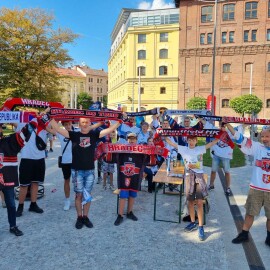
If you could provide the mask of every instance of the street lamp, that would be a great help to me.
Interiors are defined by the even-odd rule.
[[[139,75],[138,90],[138,112],[140,112],[141,108],[141,66],[139,66]]]
[[[171,109],[173,109],[173,64],[171,64],[172,70],[172,90],[171,88],[172,93],[171,100],[172,98],[171,103]]]

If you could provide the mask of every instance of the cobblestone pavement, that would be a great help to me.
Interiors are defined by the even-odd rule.
[[[207,223],[205,227],[206,240],[202,242],[198,240],[197,231],[189,233],[184,232],[185,222],[181,224],[153,221],[154,199],[154,194],[149,194],[144,184],[135,202],[134,211],[139,220],[135,222],[125,218],[123,223],[119,226],[113,226],[116,216],[116,196],[109,190],[104,191],[101,184],[95,184],[92,195],[94,199],[90,211],[90,219],[95,227],[91,229],[84,227],[80,230],[75,229],[76,213],[74,206],[74,196],[72,196],[72,208],[68,211],[63,211],[64,196],[62,175],[56,164],[60,149],[59,142],[55,141],[54,151],[46,160],[47,167],[45,185],[45,196],[37,202],[44,210],[44,214],[36,214],[28,211],[29,201],[26,202],[23,216],[17,219],[18,226],[25,234],[21,237],[16,237],[8,232],[6,209],[0,208],[0,256],[0,270],[24,270],[37,269],[41,270],[64,269],[130,269],[217,269],[249,269],[242,246],[231,244],[231,240],[237,232],[218,178],[216,182],[216,188],[209,196],[211,207],[210,212],[207,216]],[[178,220],[176,213],[179,197],[159,194],[158,201],[157,218]],[[233,184],[232,188],[242,209],[247,191],[248,179],[235,179],[244,174],[248,178],[247,171],[251,168],[248,166],[243,169],[233,170]],[[264,265],[270,265],[269,248],[264,245],[265,231],[265,219],[262,215],[255,223],[252,233],[260,235],[255,238],[258,245],[259,250],[263,255]]]

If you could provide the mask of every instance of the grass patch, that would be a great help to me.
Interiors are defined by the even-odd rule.
[[[230,164],[231,168],[242,167],[246,165],[245,155],[244,155],[236,144],[235,145],[233,152],[233,158],[234,159],[230,160]],[[212,165],[212,159],[210,155],[210,149],[208,149],[206,153],[206,154],[203,155],[203,165],[207,167],[211,167]],[[198,139],[198,145],[204,145],[205,143],[205,139],[200,139],[202,138]]]
[[[5,125],[6,127],[6,129],[3,129],[3,133],[5,137],[6,136],[15,132],[14,129],[13,130],[11,125]]]

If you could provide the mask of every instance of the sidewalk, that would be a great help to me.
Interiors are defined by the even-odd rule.
[[[64,269],[89,269],[93,270],[106,269],[116,270],[121,269],[184,269],[188,270],[199,269],[223,270],[230,269],[249,269],[242,246],[231,244],[231,240],[238,234],[226,201],[219,179],[216,179],[215,191],[210,193],[210,212],[207,216],[207,222],[205,229],[207,239],[203,242],[198,240],[197,231],[189,233],[184,232],[185,222],[181,224],[153,221],[154,199],[154,194],[150,194],[145,191],[139,192],[138,197],[135,202],[134,211],[139,220],[135,222],[124,218],[124,222],[118,227],[113,225],[116,218],[116,196],[109,190],[104,191],[101,184],[95,184],[92,195],[94,199],[90,210],[90,219],[95,227],[91,229],[84,227],[80,230],[75,229],[76,213],[74,206],[74,196],[72,196],[72,208],[68,211],[63,211],[63,182],[61,170],[57,168],[57,158],[60,153],[60,144],[55,140],[54,152],[49,154],[46,164],[45,197],[39,200],[38,204],[44,209],[44,213],[40,215],[28,211],[29,202],[25,202],[25,210],[22,217],[17,220],[19,227],[25,234],[21,237],[16,237],[8,232],[6,209],[0,208],[0,252],[1,256],[0,269],[9,270],[37,269],[41,270]],[[175,196],[159,195],[159,207],[156,214],[163,218],[177,220],[176,212],[179,198]],[[236,178],[240,175],[250,177],[247,171],[251,169],[247,166],[242,169],[233,170],[233,184],[232,189],[242,208],[245,199],[248,179],[240,183]],[[264,258],[264,262],[266,266],[270,265],[269,250],[264,244],[265,232],[265,219],[261,217],[252,231],[256,235],[255,240]],[[142,190],[148,190],[144,186]],[[57,192],[51,192],[54,188]]]

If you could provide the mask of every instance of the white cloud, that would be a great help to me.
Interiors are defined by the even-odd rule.
[[[166,3],[166,0],[153,0],[151,4],[151,2],[143,1],[140,4],[139,2],[138,8],[140,9],[144,9],[151,10],[160,9],[173,8],[175,7],[174,2],[173,4],[171,0],[170,3]]]

